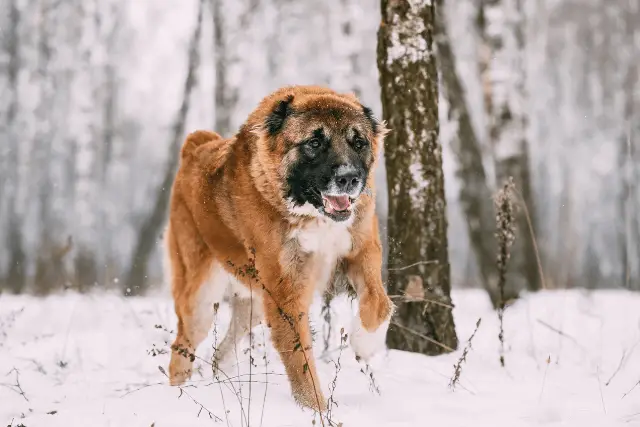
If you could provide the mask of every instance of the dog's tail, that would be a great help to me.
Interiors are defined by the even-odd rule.
[[[181,155],[182,159],[186,159],[191,158],[197,148],[209,142],[223,140],[222,136],[214,132],[202,130],[198,130],[193,132],[188,135],[182,147],[181,151]]]

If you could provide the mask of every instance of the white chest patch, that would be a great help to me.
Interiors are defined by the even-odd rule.
[[[348,254],[352,248],[352,237],[349,228],[353,221],[335,222],[327,218],[321,217],[307,223],[305,225],[295,229],[291,232],[290,237],[297,240],[302,252],[315,255],[312,259],[317,263],[317,282],[316,287],[322,289],[326,286],[335,268],[337,260]]]

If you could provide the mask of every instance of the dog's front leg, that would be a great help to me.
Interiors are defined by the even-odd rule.
[[[371,238],[363,242],[359,251],[347,259],[348,266],[347,274],[351,282],[355,286],[359,302],[359,315],[353,319],[350,341],[353,349],[357,356],[367,361],[376,353],[384,348],[387,329],[389,325],[393,310],[393,305],[384,288],[381,275],[382,257],[382,251],[377,232],[372,234]]]
[[[309,323],[308,314],[313,295],[313,287],[306,283],[293,277],[291,273],[283,273],[279,278],[272,274],[274,270],[279,270],[273,266],[269,269],[264,268],[259,270],[272,272],[266,278],[265,289],[263,299],[265,320],[271,331],[271,337],[274,346],[279,353],[286,370],[291,386],[293,397],[301,405],[319,411],[326,411],[326,401],[323,395],[317,374],[312,348],[312,336]]]

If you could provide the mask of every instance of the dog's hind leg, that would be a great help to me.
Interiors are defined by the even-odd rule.
[[[173,294],[178,322],[177,335],[173,344],[169,369],[170,384],[178,385],[190,378],[195,357],[195,352],[199,345],[207,336],[211,327],[216,304],[221,302],[226,286],[222,276],[224,272],[221,266],[210,257],[206,251],[200,251],[200,258],[191,258],[189,266],[183,263],[174,238],[170,235],[168,241],[172,270],[171,277]]]
[[[261,323],[263,319],[263,314],[261,296],[255,293],[251,296],[247,290],[247,295],[234,295],[230,298],[231,308],[231,319],[229,328],[224,338],[216,350],[214,357],[216,368],[226,371],[229,367],[234,355],[238,352],[237,346],[247,334],[249,334],[253,328]]]

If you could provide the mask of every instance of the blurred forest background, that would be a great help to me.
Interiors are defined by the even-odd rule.
[[[58,289],[120,288],[124,293],[139,293],[162,282],[160,242],[166,203],[180,144],[187,132],[200,128],[211,129],[230,137],[262,97],[283,84],[323,84],[339,91],[353,91],[380,117],[382,112],[376,57],[377,33],[381,18],[378,2],[363,0],[134,0],[0,0],[0,290],[12,292],[46,293]],[[443,147],[452,284],[456,288],[482,286],[484,263],[495,263],[495,251],[481,246],[494,236],[491,228],[483,228],[484,240],[477,240],[478,223],[468,198],[488,202],[501,183],[498,159],[514,147],[525,160],[531,191],[525,195],[546,288],[626,288],[640,290],[640,89],[640,0],[458,0],[446,2],[434,40],[441,65],[440,139]],[[494,124],[487,115],[487,86],[492,86],[491,97],[502,96],[497,83],[501,80],[517,86],[520,96],[513,104],[524,134],[506,148],[496,141]],[[519,275],[539,281],[536,257],[526,250]],[[380,220],[385,223],[387,208],[384,162],[378,173]],[[508,50],[499,67],[494,63],[496,48]],[[519,236],[531,236],[526,223],[519,222]],[[461,109],[469,111],[471,128],[465,128]]]

